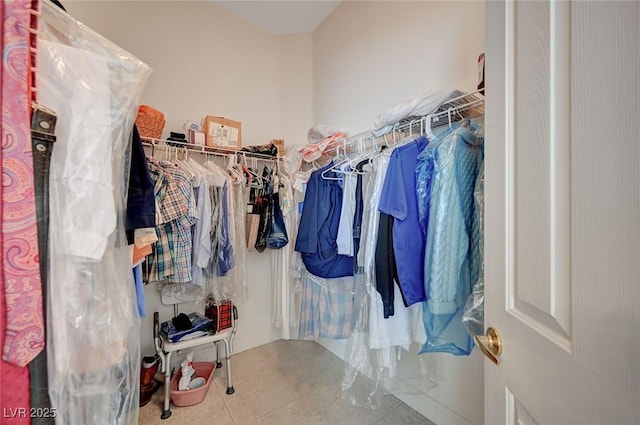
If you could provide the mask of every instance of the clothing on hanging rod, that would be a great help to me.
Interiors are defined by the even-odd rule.
[[[322,172],[321,178],[325,180],[342,180],[341,174],[364,174],[363,170],[358,171],[356,165],[363,162],[370,161],[381,153],[385,149],[394,146],[394,147],[411,141],[420,136],[420,133],[412,134],[403,134],[393,129],[393,136],[390,141],[386,139],[386,135],[377,137],[370,132],[370,139],[366,140],[361,138],[363,151],[358,152],[359,156],[345,157],[337,161],[334,160],[334,164]]]
[[[155,152],[156,148],[164,150],[168,153],[175,152],[179,149],[185,152],[194,152],[203,154],[208,155],[217,156],[223,158],[227,158],[231,156],[236,156],[232,153],[227,153],[215,152],[203,150],[195,149],[191,149],[185,146],[176,147],[163,144],[150,143],[146,141],[143,141],[143,146],[152,148],[152,157]],[[144,140],[150,140],[152,139],[141,138]],[[171,142],[174,143],[179,143],[177,142]]]
[[[371,131],[367,131],[343,139],[341,144],[330,147],[328,147],[323,154],[331,156],[332,153],[337,153],[340,148],[346,152],[350,152],[353,145],[357,143],[361,140],[369,138],[374,137],[373,132]]]
[[[230,155],[241,155],[248,158],[255,158],[260,160],[277,162],[281,160],[281,158],[275,158],[269,155],[244,151],[240,151],[226,148],[197,145],[177,141],[144,137],[142,137],[143,145],[154,147],[169,147],[169,143],[175,147],[180,147],[192,152],[216,155],[224,155],[226,158]]]

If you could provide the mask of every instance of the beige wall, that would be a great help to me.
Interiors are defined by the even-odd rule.
[[[396,103],[436,90],[450,87],[473,91],[476,84],[477,57],[484,49],[484,2],[384,1],[348,1],[341,4],[314,32],[314,101],[316,121],[346,126],[353,134],[370,129],[377,114]]]
[[[282,138],[285,131],[282,119],[281,102],[284,94],[289,92],[288,84],[304,79],[310,84],[310,65],[305,64],[303,55],[291,55],[286,49],[289,45],[294,53],[299,46],[310,42],[310,35],[295,37],[278,37],[267,33],[205,2],[173,1],[67,1],[64,5],[74,17],[127,50],[151,66],[153,70],[142,100],[165,113],[167,121],[164,133],[167,137],[170,130],[181,131],[186,120],[200,121],[204,115],[218,115],[242,121],[243,145],[265,144],[272,138]],[[310,105],[301,109],[303,118],[295,120],[309,126],[311,118],[310,113],[304,114],[305,109],[311,112],[311,98],[302,99],[303,95],[311,95],[310,89],[300,93],[299,105]],[[297,80],[281,78],[283,70],[296,69],[300,76]]]
[[[484,51],[484,2],[455,2],[349,1],[341,4],[314,32],[314,122],[345,126],[352,135],[370,129],[377,114],[398,102],[447,87],[471,91],[476,87],[477,56]],[[453,424],[483,424],[483,380],[482,357],[476,350],[470,357],[458,357],[442,354],[426,354],[434,358],[428,363],[437,365],[438,387],[424,395],[399,396],[409,405],[440,425]],[[401,368],[419,371],[415,353],[403,357]],[[323,341],[324,345],[338,354],[345,348],[334,341]]]
[[[307,143],[306,135],[308,130],[314,122],[313,111],[313,43],[312,33],[304,34],[288,35],[279,37],[280,49],[279,63],[280,67],[280,93],[281,111],[280,124],[282,128],[282,133],[287,145],[302,145]]]

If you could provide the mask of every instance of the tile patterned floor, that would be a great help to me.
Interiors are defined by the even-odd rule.
[[[200,404],[188,407],[172,407],[172,416],[166,420],[159,419],[162,408],[162,389],[156,393],[149,404],[140,409],[140,425],[290,425],[434,425],[433,423],[394,397],[386,395],[379,409],[371,409],[355,407],[341,399],[341,382],[343,370],[343,362],[321,346],[311,341],[289,341],[281,340],[233,355],[233,382],[236,392],[232,395],[226,395],[226,370],[224,366],[214,372],[214,380],[204,401]]]

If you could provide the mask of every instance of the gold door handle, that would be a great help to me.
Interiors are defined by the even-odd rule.
[[[480,335],[475,335],[474,340],[475,344],[480,348],[484,355],[497,365],[499,365],[500,361],[499,357],[502,353],[502,343],[501,338],[499,333],[496,329],[492,327],[488,327],[486,332],[486,336]]]

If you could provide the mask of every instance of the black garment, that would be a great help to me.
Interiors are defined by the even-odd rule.
[[[43,304],[43,315],[46,325],[47,311],[47,304],[48,282],[47,278],[49,221],[49,184],[50,160],[53,147],[56,140],[55,129],[57,118],[53,112],[37,107],[33,112],[31,127],[32,150],[33,154],[34,184],[39,257],[39,263]],[[30,380],[30,396],[31,408],[40,411],[51,412],[51,404],[48,392],[48,380],[47,345],[29,364]],[[41,415],[34,415],[31,420],[31,425],[54,425],[54,416]],[[45,121],[48,125],[41,125]]]
[[[393,246],[393,216],[380,212],[379,227],[375,255],[376,288],[382,298],[384,319],[394,315],[394,285],[399,281]]]
[[[267,241],[271,226],[271,215],[273,211],[270,207],[271,205],[273,188],[271,183],[269,183],[266,193],[256,199],[253,212],[260,214],[260,220],[258,230],[258,234],[255,249],[262,254],[267,247]],[[265,166],[263,170],[262,177],[265,181],[271,181],[271,170]]]
[[[274,156],[274,157],[278,155],[278,147],[274,144],[268,144],[270,145],[258,146],[251,146],[242,148],[241,151],[256,153],[269,156]]]
[[[172,318],[172,322],[176,329],[180,331],[183,331],[191,329],[194,326],[188,316],[184,313],[180,313],[178,316]]]
[[[168,141],[173,141],[178,142],[180,143],[175,143],[167,142],[168,145],[173,146],[179,146],[177,147],[183,146],[189,142],[186,139],[186,135],[182,133],[172,132],[170,132],[170,137],[167,138]]]
[[[154,191],[154,185],[149,172],[148,165],[140,137],[137,128],[134,123],[132,135],[132,146],[128,190],[127,206],[125,227],[128,232],[139,228],[147,228],[156,226],[156,222],[155,217],[156,213]]]

